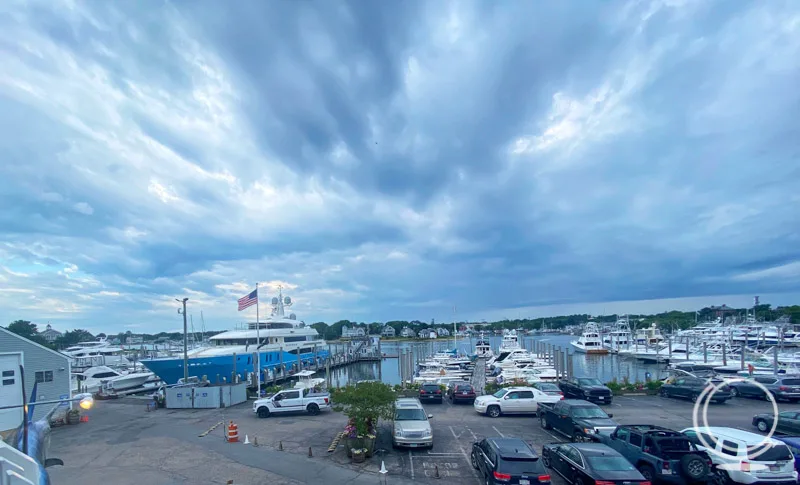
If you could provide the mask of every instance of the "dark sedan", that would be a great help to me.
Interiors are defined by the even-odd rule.
[[[447,394],[449,399],[454,403],[461,401],[463,402],[474,403],[477,395],[473,386],[467,383],[451,383],[448,387]]]
[[[550,485],[550,477],[547,473],[543,464],[536,452],[529,444],[518,438],[506,438],[494,437],[484,439],[473,444],[470,459],[472,465],[481,477],[480,481],[488,485]]]
[[[615,484],[634,485],[650,485],[643,475],[617,451],[603,444],[597,443],[567,443],[563,444],[545,444],[542,453],[542,459],[546,467],[551,469],[573,484],[578,485],[602,484],[607,485]]]
[[[434,402],[443,403],[443,393],[441,387],[437,384],[424,384],[420,387],[419,394],[419,398],[421,402]]]
[[[778,414],[777,425],[775,425],[775,433],[794,435],[800,434],[800,412],[796,411],[783,411]],[[771,413],[758,414],[753,417],[752,424],[760,431],[765,433],[771,430],[775,420],[775,415]]]
[[[720,404],[724,403],[732,397],[730,390],[727,385],[723,385],[712,392],[716,384],[706,379],[691,377],[680,377],[663,385],[660,390],[661,397],[675,397],[686,398],[695,402],[702,396],[703,401],[709,399],[709,393],[712,393],[710,397],[712,402]]]
[[[732,394],[736,397],[750,397],[762,399],[767,399],[767,394],[764,389],[765,389],[777,400],[784,400],[794,402],[800,401],[800,379],[787,377],[759,376],[741,381],[731,382],[729,385]]]

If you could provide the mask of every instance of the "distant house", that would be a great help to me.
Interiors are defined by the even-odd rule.
[[[48,324],[45,330],[39,333],[48,343],[53,343],[57,339],[62,336],[62,333],[52,328],[50,324]]]
[[[418,337],[421,338],[436,339],[438,335],[437,334],[435,330],[431,328],[425,328],[427,329],[423,329],[419,332]]]
[[[416,333],[412,329],[408,327],[404,327],[401,331],[401,337],[410,338],[416,338]]]
[[[441,327],[436,329],[436,332],[439,337],[446,337],[450,336],[450,333],[448,329],[443,327]]]
[[[396,336],[396,332],[394,328],[388,325],[383,328],[381,332],[381,336],[384,337],[391,338]]]
[[[342,326],[342,338],[351,338],[362,337],[366,335],[364,328],[360,327],[356,327],[350,328],[347,326]]]

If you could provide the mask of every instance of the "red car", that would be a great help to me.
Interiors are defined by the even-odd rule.
[[[472,403],[474,402],[477,396],[474,387],[468,383],[451,383],[447,392],[449,399],[454,403],[461,401]]]

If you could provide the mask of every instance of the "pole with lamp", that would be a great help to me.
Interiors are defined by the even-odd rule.
[[[182,304],[184,308],[178,308],[178,313],[183,315],[183,325],[184,347],[184,378],[183,380],[184,384],[188,384],[188,341],[187,326],[186,307],[186,303],[188,300],[188,298],[178,299],[176,298],[175,300]]]

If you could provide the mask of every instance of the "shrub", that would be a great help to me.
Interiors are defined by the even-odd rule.
[[[334,390],[331,396],[334,410],[344,413],[350,419],[349,424],[354,427],[348,433],[360,436],[366,436],[374,432],[374,426],[379,419],[392,419],[396,394],[392,386],[379,382],[365,382],[355,386],[350,385]]]

